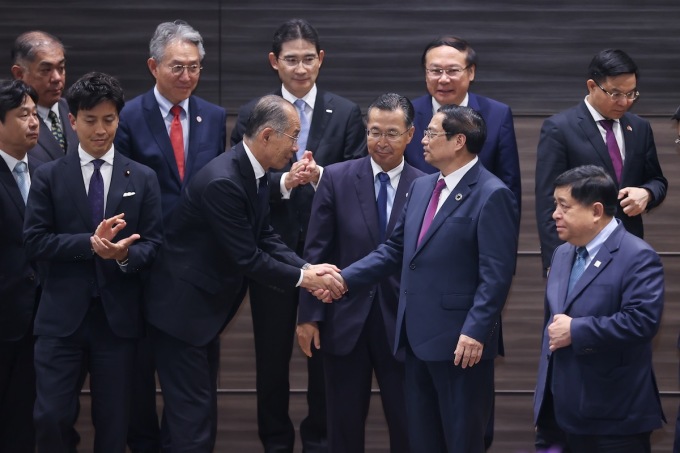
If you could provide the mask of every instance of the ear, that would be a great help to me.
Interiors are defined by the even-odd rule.
[[[269,61],[271,66],[274,70],[278,71],[279,67],[278,60],[276,56],[273,52],[270,52],[268,56]]]
[[[24,74],[25,76],[25,71],[23,67],[20,66],[15,64],[11,68],[11,73],[14,79],[21,80],[23,80]]]
[[[323,50],[320,50],[319,53],[319,66],[320,68],[323,62],[324,56],[325,54]]]
[[[154,77],[155,78],[157,78],[158,74],[157,73],[158,69],[158,65],[157,61],[153,58],[149,58],[147,61],[147,65],[151,73]]]
[[[68,114],[69,121],[73,130],[76,131],[77,131],[76,124],[76,117],[71,113]]]
[[[476,66],[473,64],[467,69],[469,73],[469,78],[470,82],[473,82],[475,78]]]
[[[599,202],[595,202],[592,206],[592,214],[595,221],[597,221],[601,219],[604,215],[604,208],[603,204]]]
[[[595,89],[598,88],[596,82],[592,79],[588,79],[586,82],[587,89],[590,94],[592,94]]]
[[[411,126],[406,134],[407,138],[407,144],[410,143],[413,138],[415,130],[415,126]]]

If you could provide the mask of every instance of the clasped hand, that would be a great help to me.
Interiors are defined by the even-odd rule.
[[[343,279],[340,274],[340,269],[334,265],[323,263],[325,264],[312,265],[308,269],[303,271],[303,280],[300,286],[306,289],[316,297],[324,302],[329,303],[334,299],[340,299],[346,291]]]
[[[315,161],[311,151],[307,150],[299,160],[293,163],[290,169],[287,173],[284,183],[287,189],[289,190],[300,185],[311,183],[317,184],[320,177],[320,170]]]
[[[90,239],[91,245],[94,252],[103,259],[115,259],[119,261],[125,260],[128,255],[128,249],[130,245],[140,238],[140,235],[135,233],[128,237],[113,243],[113,238],[123,229],[127,226],[124,217],[124,212],[108,219],[105,219],[98,225],[94,234]]]

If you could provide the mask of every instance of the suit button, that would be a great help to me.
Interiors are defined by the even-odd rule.
[[[411,270],[414,270],[416,268],[415,264],[410,264],[410,266],[409,266]]]

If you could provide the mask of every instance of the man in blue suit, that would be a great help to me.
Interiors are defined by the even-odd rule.
[[[493,361],[499,350],[500,315],[506,300],[514,272],[518,232],[518,212],[514,195],[501,181],[482,166],[477,156],[485,140],[484,119],[472,108],[448,105],[441,107],[433,117],[422,141],[427,162],[440,169],[440,173],[415,180],[401,216],[388,240],[366,257],[343,270],[342,276],[350,293],[372,284],[401,270],[401,284],[395,336],[395,351],[405,347],[406,410],[411,453],[459,452],[482,453],[485,449],[484,436],[493,405]]]
[[[192,94],[199,81],[202,61],[205,55],[203,40],[199,32],[183,21],[160,23],[149,43],[150,55],[147,65],[156,82],[153,89],[131,100],[122,110],[115,145],[119,152],[153,169],[159,179],[164,224],[167,225],[174,210],[179,201],[181,191],[202,167],[226,149],[226,113],[223,108],[208,102]],[[138,348],[133,386],[133,410],[131,417],[128,443],[132,453],[158,453],[161,444],[156,406],[156,391],[155,368],[148,339],[142,338]],[[216,343],[213,360],[218,361],[219,347]],[[173,111],[178,111],[177,118]]]
[[[605,169],[591,165],[574,168],[560,175],[554,182],[554,218],[559,238],[566,242],[555,251],[546,285],[544,327],[534,407],[534,419],[537,427],[536,448],[547,448],[556,444],[573,453],[650,453],[650,432],[661,427],[664,417],[652,366],[652,341],[659,328],[664,302],[664,280],[662,264],[657,254],[649,245],[626,230],[620,220],[614,218],[618,203],[618,188]]]
[[[33,318],[39,295],[39,288],[37,270],[34,262],[28,260],[23,245],[23,230],[24,216],[31,175],[40,163],[32,156],[27,155],[28,150],[34,147],[38,139],[39,119],[35,103],[38,99],[36,92],[20,80],[10,81],[2,80],[0,84],[0,232],[0,302],[0,388],[0,452],[33,453],[35,449],[32,409],[35,401],[35,375],[33,363]]]
[[[442,36],[428,43],[422,55],[421,61],[425,72],[425,78],[428,94],[414,100],[415,116],[415,139],[407,146],[405,158],[408,163],[428,173],[433,173],[438,170],[427,162],[423,154],[423,148],[419,141],[437,109],[442,105],[451,104],[471,107],[481,114],[486,124],[487,134],[486,141],[478,157],[485,168],[502,180],[515,195],[521,214],[521,179],[518,152],[511,109],[506,105],[494,100],[469,92],[469,87],[475,78],[477,66],[476,52],[465,40],[452,36]]]
[[[536,220],[539,234],[542,260],[544,269],[548,269],[556,247],[562,243],[557,233],[552,215],[554,209],[553,182],[562,173],[571,168],[584,165],[598,165],[606,170],[619,188],[619,206],[615,215],[630,233],[642,238],[644,234],[642,214],[661,204],[666,196],[668,183],[662,172],[658,159],[652,129],[648,121],[628,112],[640,94],[637,89],[638,67],[629,55],[618,49],[606,49],[595,55],[589,64],[586,86],[588,93],[578,105],[544,120],[537,149],[535,194],[536,200]]]
[[[316,83],[325,57],[317,31],[305,19],[291,19],[282,24],[275,32],[269,57],[270,65],[277,73],[282,85],[273,93],[295,104],[302,121],[298,151],[284,167],[269,173],[271,221],[272,226],[290,248],[302,255],[316,185],[320,182],[324,166],[365,156],[366,152],[366,137],[360,109],[355,103],[333,93],[319,89]],[[252,281],[249,294],[252,313],[255,343],[258,433],[266,453],[293,453],[295,430],[289,415],[289,365],[293,347],[299,292],[296,287],[283,291]],[[307,400],[309,409],[308,414],[300,424],[300,436],[305,453],[326,453],[326,414],[322,360],[315,355],[307,360],[308,378]],[[257,98],[241,108],[231,138],[232,145],[236,145],[242,138],[248,118]]]
[[[94,451],[125,452],[133,361],[137,340],[143,332],[140,271],[150,266],[162,237],[159,187],[153,171],[116,152],[113,145],[119,113],[124,104],[122,88],[114,78],[100,73],[90,73],[78,80],[66,93],[71,113],[70,120],[80,142],[78,152],[40,166],[33,176],[27,204],[24,227],[25,248],[29,258],[40,262],[42,292],[35,322],[35,359],[37,394],[34,415],[38,452],[67,452],[70,447],[70,430],[75,420],[83,366],[87,367],[91,377],[92,410],[95,433]]]
[[[298,314],[298,340],[305,355],[312,356],[311,343],[323,355],[329,431],[328,444],[330,453],[360,453],[364,451],[366,417],[371,395],[372,378],[374,370],[380,387],[380,393],[389,429],[391,452],[409,452],[405,417],[403,353],[398,358],[393,355],[397,305],[399,297],[399,282],[396,274],[378,283],[349,294],[335,305],[322,304],[308,292],[301,292]],[[304,255],[308,262],[332,262],[342,268],[371,252],[390,235],[405,205],[412,182],[423,173],[404,162],[403,155],[407,143],[413,139],[413,107],[407,98],[394,93],[380,95],[369,107],[367,115],[368,157],[327,166],[313,202]]]
[[[14,78],[24,81],[35,90],[38,96],[37,107],[41,123],[38,140],[35,146],[29,151],[30,155],[43,162],[48,162],[62,157],[67,153],[76,153],[78,145],[77,135],[70,126],[68,115],[69,111],[66,100],[61,97],[65,87],[65,53],[63,44],[58,38],[46,32],[35,30],[23,33],[17,37],[11,51],[12,64],[11,71]]]

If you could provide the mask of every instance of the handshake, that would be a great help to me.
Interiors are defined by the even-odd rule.
[[[303,279],[300,286],[306,289],[317,298],[323,302],[328,303],[340,298],[347,292],[347,288],[338,268],[335,265],[323,263],[325,264],[312,265],[303,271]]]

